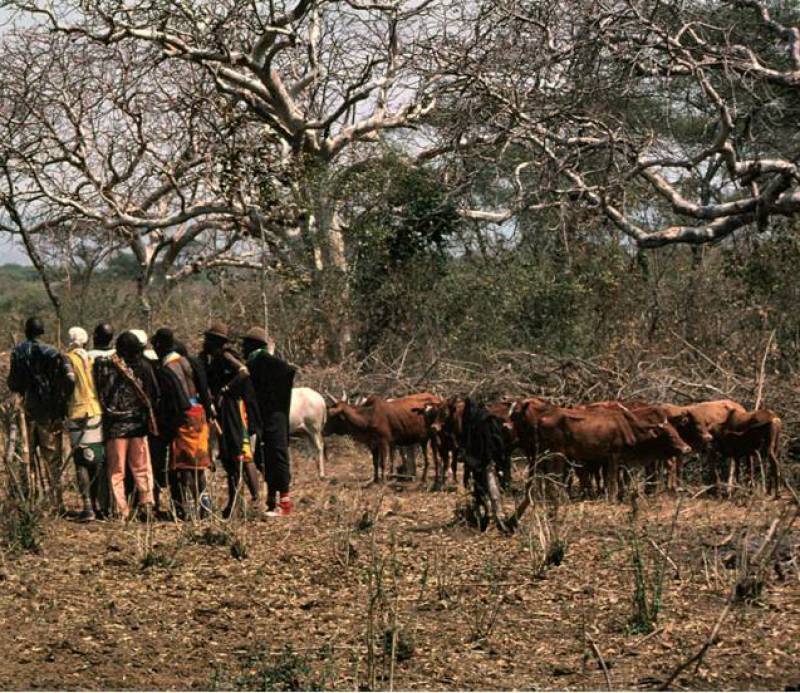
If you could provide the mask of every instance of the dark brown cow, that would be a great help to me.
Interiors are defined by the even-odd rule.
[[[369,448],[373,458],[374,481],[384,480],[387,461],[392,462],[392,451],[394,447],[417,445],[426,445],[429,437],[424,418],[412,410],[429,403],[434,404],[440,401],[438,397],[429,393],[421,393],[411,396],[390,401],[373,396],[369,397],[363,405],[357,407],[340,401],[328,409],[328,418],[325,430],[326,434],[348,435]]]
[[[446,471],[449,465],[455,482],[457,466],[459,442],[462,432],[463,400],[455,397],[451,397],[443,401],[417,408],[417,412],[424,417],[432,445],[436,451],[438,459],[438,463],[435,469],[435,488],[440,488],[446,477]]]
[[[778,456],[782,423],[780,418],[772,411],[765,409],[750,412],[730,411],[728,417],[714,441],[714,451],[719,457],[731,459],[741,472],[741,464],[747,462],[749,467],[751,483],[755,484],[753,461],[754,455],[760,455],[761,459],[766,461],[768,468],[766,483],[768,492],[774,493],[777,498],[780,493],[780,476]],[[729,477],[729,493],[731,492],[732,473]]]
[[[445,480],[447,467],[450,467],[454,482],[457,476],[457,466],[463,430],[464,399],[452,397],[437,404],[427,406],[418,410],[425,418],[430,432],[432,445],[436,447],[441,467],[436,469],[436,487]],[[498,469],[500,476],[500,483],[507,487],[511,480],[511,452],[520,445],[510,420],[510,408],[513,402],[507,401],[486,405],[486,410],[501,420],[506,454],[502,467]],[[468,483],[468,473],[465,467],[464,484]]]

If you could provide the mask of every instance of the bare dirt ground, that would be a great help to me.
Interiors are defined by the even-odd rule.
[[[300,452],[294,453],[296,514],[289,518],[233,523],[122,525],[112,523],[78,524],[66,519],[48,523],[41,553],[5,558],[0,587],[0,687],[7,689],[382,688],[411,689],[606,689],[607,682],[591,643],[601,652],[612,688],[651,689],[701,647],[723,607],[735,576],[712,545],[748,524],[763,533],[782,504],[768,500],[682,500],[673,541],[668,540],[677,501],[665,495],[640,499],[635,521],[628,505],[573,501],[553,514],[529,512],[524,528],[510,539],[492,530],[484,534],[451,523],[461,491],[430,493],[420,483],[367,486],[371,471],[366,454],[339,443],[331,450],[330,480],[316,480],[314,464]],[[678,689],[783,689],[800,685],[800,577],[795,570],[781,580],[772,574],[759,601],[735,605],[698,672],[691,666],[674,683]],[[665,564],[662,605],[653,635],[632,628],[634,581],[632,535],[637,532],[644,569],[654,584],[655,567]],[[562,563],[542,570],[538,539],[542,526],[567,540]],[[650,538],[671,556],[664,564]],[[392,658],[392,631],[398,634]]]

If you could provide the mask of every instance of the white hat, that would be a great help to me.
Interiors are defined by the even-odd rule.
[[[144,347],[147,345],[148,339],[147,335],[145,331],[140,329],[132,329],[128,331],[130,331],[139,341],[142,347]]]
[[[70,342],[70,346],[80,348],[84,347],[88,342],[89,337],[85,329],[75,325],[68,330],[68,335]]]

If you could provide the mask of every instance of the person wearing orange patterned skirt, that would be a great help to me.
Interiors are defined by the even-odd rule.
[[[205,471],[211,464],[209,449],[209,427],[205,410],[199,399],[199,389],[192,366],[187,359],[176,352],[174,336],[170,328],[161,328],[154,335],[152,341],[160,362],[159,373],[161,392],[161,404],[159,411],[161,435],[167,443],[169,451],[169,473],[176,514],[183,519],[196,514],[203,516],[211,511],[210,497],[207,493]]]

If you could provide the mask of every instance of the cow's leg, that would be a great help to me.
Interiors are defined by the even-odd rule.
[[[376,447],[372,449],[373,473],[373,483],[379,483],[379,468],[380,462],[381,452],[380,448]]]
[[[318,476],[321,480],[325,478],[325,468],[326,454],[324,440],[321,431],[316,431],[310,436],[317,455]]]
[[[778,499],[780,496],[780,476],[779,463],[775,451],[771,449],[768,452],[768,493],[774,494],[774,498]]]
[[[421,449],[423,458],[423,468],[425,472],[429,466],[428,448],[427,441],[420,444]]]
[[[618,500],[619,488],[619,477],[620,467],[618,459],[613,455],[608,461],[606,466],[607,472],[605,482],[606,480],[606,486],[607,498],[609,502],[615,502]]]
[[[389,461],[390,469],[390,475],[393,473],[394,467],[393,457],[394,449],[387,441],[381,445],[380,464],[380,473],[381,481],[385,481],[386,475],[386,462]]]
[[[727,492],[727,496],[730,497],[732,496],[734,483],[734,478],[736,474],[738,464],[738,460],[732,457],[728,458],[728,469]]]

